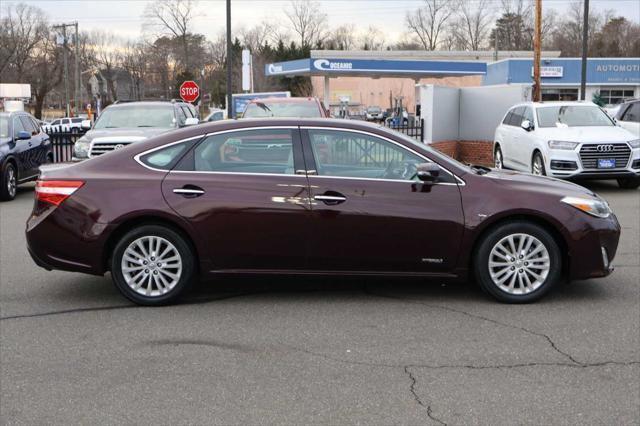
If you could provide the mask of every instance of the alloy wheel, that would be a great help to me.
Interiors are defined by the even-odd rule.
[[[17,185],[15,173],[13,167],[8,167],[7,172],[7,190],[10,197],[14,197],[16,194]]]
[[[495,151],[494,167],[497,169],[502,169],[503,167],[503,163],[501,151],[499,148]]]
[[[491,250],[488,262],[489,273],[494,284],[501,290],[509,294],[518,295],[531,293],[543,285],[551,269],[550,256],[546,246],[537,238],[529,234],[520,233],[509,235],[498,241]]]
[[[122,256],[121,267],[122,274],[127,285],[138,294],[150,297],[157,297],[168,293],[177,285],[181,278],[183,266],[181,255],[176,247],[166,239],[158,236],[143,236],[130,243]]]
[[[542,159],[540,155],[535,155],[533,161],[532,170],[532,174],[537,175],[543,175],[544,166],[542,162]]]

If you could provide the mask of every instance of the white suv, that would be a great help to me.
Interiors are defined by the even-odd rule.
[[[620,127],[598,106],[589,102],[554,102],[536,103],[531,102],[516,105],[509,110],[495,132],[494,145],[495,168],[507,168],[560,178],[608,179],[616,178],[621,188],[635,189],[640,185],[640,140],[638,136]]]

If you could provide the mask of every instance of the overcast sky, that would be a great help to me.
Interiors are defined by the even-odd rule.
[[[82,30],[102,29],[111,31],[124,38],[135,38],[140,35],[143,20],[142,15],[148,0],[1,0],[3,7],[13,3],[26,3],[39,7],[45,11],[53,22],[78,21]],[[407,11],[414,10],[422,4],[422,0],[321,0],[321,5],[328,18],[331,27],[346,23],[354,23],[358,27],[363,28],[374,24],[384,32],[388,41],[394,41],[405,31],[404,18]],[[232,28],[243,26],[250,27],[266,18],[271,21],[285,23],[286,18],[283,11],[290,2],[287,0],[232,0]],[[225,20],[225,0],[199,0],[197,9],[199,14],[195,22],[195,31],[212,38],[224,30]],[[640,0],[590,0],[591,7],[598,10],[613,9],[616,13],[636,22],[640,22]],[[542,0],[543,8],[555,8],[561,15],[574,0]],[[498,11],[501,7],[501,0],[489,0],[491,7]]]

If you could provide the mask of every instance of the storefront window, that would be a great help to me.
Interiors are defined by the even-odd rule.
[[[600,95],[605,104],[610,105],[615,105],[620,103],[629,98],[634,98],[634,89],[628,89],[617,88],[613,89],[604,89],[600,90]]]
[[[542,88],[542,101],[574,101],[578,100],[579,90],[577,89],[546,88]]]

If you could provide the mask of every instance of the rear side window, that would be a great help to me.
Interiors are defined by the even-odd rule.
[[[140,160],[143,164],[156,169],[169,170],[175,165],[186,151],[188,147],[188,143],[185,142],[169,146],[149,153],[141,157]]]
[[[84,120],[81,118],[75,118],[71,119],[72,123],[80,123]]]
[[[636,123],[640,122],[640,102],[635,102],[629,107],[627,109],[621,119],[623,121],[636,122]]]
[[[292,131],[288,129],[269,129],[267,130],[249,130],[232,132],[209,136],[194,149],[194,161],[193,166],[195,171],[238,173],[285,174],[295,174]]]

